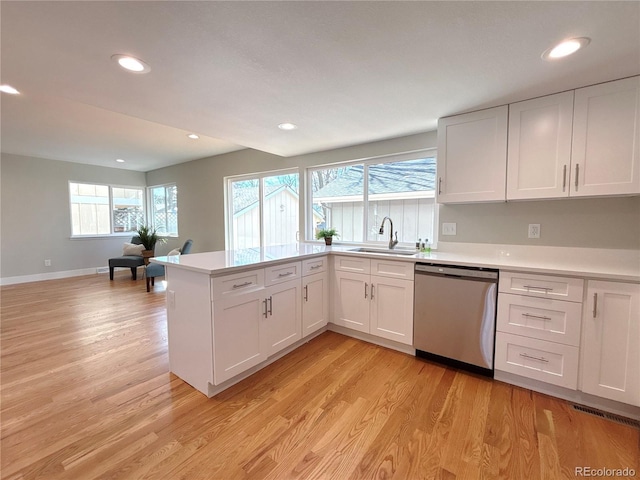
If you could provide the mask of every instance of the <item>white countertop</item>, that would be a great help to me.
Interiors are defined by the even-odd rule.
[[[631,282],[640,282],[640,250],[631,250],[525,246],[451,243],[440,242],[438,251],[433,251],[429,254],[419,253],[411,256],[356,252],[349,251],[357,247],[336,245],[329,247],[323,245],[303,243],[232,251],[222,251],[201,253],[178,256],[152,258],[151,262],[184,269],[211,275],[218,275],[248,268],[259,268],[274,262],[293,261],[334,253],[373,258],[392,258],[399,261],[434,263],[488,268],[547,274],[565,275]]]

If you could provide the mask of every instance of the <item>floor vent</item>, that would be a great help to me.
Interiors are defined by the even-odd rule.
[[[572,405],[573,409],[579,411],[596,416],[621,424],[629,426],[640,429],[640,423],[639,421],[614,414],[602,411],[588,407],[574,404]]]
[[[108,273],[109,271],[109,267],[100,267],[96,268],[96,274]]]

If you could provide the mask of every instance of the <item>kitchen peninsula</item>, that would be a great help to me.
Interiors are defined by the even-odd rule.
[[[351,247],[300,243],[281,246],[155,258],[151,261],[165,265],[167,274],[167,309],[170,367],[172,372],[206,395],[213,396],[283,356],[328,329],[411,354],[415,353],[412,344],[413,312],[413,275],[415,262],[422,262],[499,269],[504,279],[518,277],[560,281],[565,278],[579,280],[576,302],[577,308],[573,368],[559,372],[537,371],[514,364],[508,357],[512,340],[525,338],[521,332],[515,335],[497,332],[496,355],[504,349],[505,359],[496,358],[496,378],[561,397],[576,396],[587,403],[631,416],[640,416],[640,399],[632,392],[625,397],[611,397],[602,404],[579,391],[578,348],[581,333],[580,324],[594,308],[587,293],[590,287],[629,288],[632,308],[637,304],[640,290],[640,255],[638,251],[577,248],[442,244],[441,250],[427,254],[402,255],[356,251]],[[339,277],[365,277],[363,295],[370,302],[371,316],[363,327],[342,321],[341,304],[355,302],[360,290],[341,299],[341,291],[334,286]],[[637,354],[629,358],[627,388],[638,388],[640,378]],[[532,292],[509,291],[505,283],[499,302],[505,303],[508,294],[529,295],[548,303],[559,300]],[[618,333],[620,340],[630,335],[631,348],[640,341],[637,325]],[[601,294],[599,308],[604,308],[606,296]],[[570,362],[562,356],[561,369]],[[547,347],[547,343],[535,345],[537,349]],[[607,396],[606,390],[595,394]],[[582,371],[582,384],[587,372]],[[631,411],[623,407],[635,405]]]

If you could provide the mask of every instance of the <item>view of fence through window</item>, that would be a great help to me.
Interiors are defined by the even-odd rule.
[[[313,233],[322,228],[335,228],[340,235],[340,240],[346,242],[389,242],[389,224],[385,224],[385,235],[378,234],[381,223],[385,216],[389,216],[394,222],[394,230],[398,232],[398,241],[408,244],[414,244],[418,238],[433,240],[434,225],[435,179],[436,159],[434,155],[418,159],[375,163],[366,163],[323,169],[314,169],[309,172],[309,180],[312,190],[312,209],[314,218],[311,227]]]
[[[70,183],[70,197],[72,228],[72,235],[103,235],[120,232],[129,232],[136,231],[144,222],[144,189],[132,187],[111,187],[107,185],[100,185],[76,183]]]
[[[295,174],[284,174],[229,181],[230,219],[229,223],[231,248],[235,250],[241,249],[294,243],[298,239],[299,221],[299,175]]]
[[[178,209],[177,196],[178,194],[176,185],[168,185],[164,186],[150,187],[150,204],[151,223],[161,235],[178,235]]]

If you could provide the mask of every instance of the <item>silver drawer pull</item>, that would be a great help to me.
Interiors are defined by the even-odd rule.
[[[285,273],[282,273],[278,275],[278,278],[280,278],[292,275],[295,273],[293,272],[289,272]]]
[[[528,290],[540,290],[545,291],[545,293],[553,290],[553,288],[549,287],[545,287],[526,285],[524,285],[522,286]]]
[[[598,294],[596,293],[594,293],[594,304],[592,314],[594,319],[595,318],[597,317],[597,310]]]
[[[531,356],[525,353],[520,353],[519,355],[524,358],[536,360],[547,363],[550,361],[548,360],[543,357],[539,357]]]
[[[535,315],[527,313],[523,313],[522,316],[529,318],[534,318],[546,320],[552,320],[551,317]]]
[[[239,284],[234,284],[232,288],[234,289],[241,288],[248,286],[253,284],[254,283],[250,281]]]
[[[310,269],[313,270],[320,268],[323,265],[319,264],[317,265],[311,266]]]

